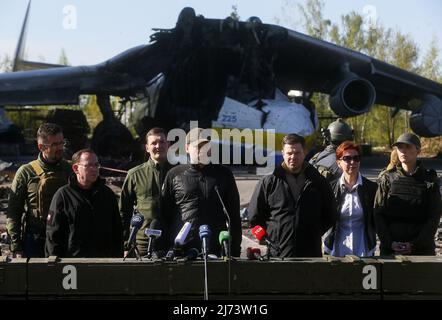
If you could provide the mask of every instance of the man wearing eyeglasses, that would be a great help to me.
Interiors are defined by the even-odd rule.
[[[380,176],[378,188],[375,199],[374,213],[376,228],[381,242],[380,251],[381,255],[397,254],[406,255],[435,255],[435,243],[434,238],[439,222],[442,211],[442,205],[439,190],[437,175],[434,170],[425,168],[417,158],[421,150],[420,138],[411,133],[406,133],[401,135],[393,145],[397,150],[399,161],[398,166],[386,171]]]
[[[105,185],[105,180],[99,177],[100,166],[97,155],[91,149],[84,149],[75,153],[72,157],[72,167],[74,174],[69,177],[69,183],[56,192],[51,203],[47,220],[46,245],[46,256],[55,255],[59,257],[87,258],[100,257],[123,257],[123,247],[122,226],[116,197],[110,188]]]
[[[68,162],[62,159],[63,153],[63,147],[65,143],[61,127],[55,124],[49,123],[44,123],[38,128],[37,137],[38,148],[40,152],[37,159],[20,167],[15,176],[12,183],[8,206],[6,223],[8,232],[11,239],[11,249],[14,257],[44,257],[44,249],[46,220],[50,203],[54,194],[59,188],[67,183],[67,178],[72,171]],[[24,219],[21,218],[25,214]]]

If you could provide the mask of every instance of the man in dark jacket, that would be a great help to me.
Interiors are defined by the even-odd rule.
[[[104,185],[104,180],[99,178],[99,170],[100,166],[96,155],[92,150],[84,149],[75,153],[72,158],[74,175],[70,177],[68,185],[61,188],[56,192],[52,200],[47,221],[46,245],[45,250],[47,256],[55,255],[61,257],[122,257],[123,251],[122,226],[116,198],[111,189]]]
[[[303,137],[295,134],[290,134],[284,137],[282,154],[284,159],[283,163],[274,170],[273,174],[264,177],[257,186],[255,190],[248,208],[251,226],[259,225],[265,229],[270,241],[280,248],[280,255],[272,247],[270,251],[272,256],[287,257],[322,257],[321,242],[321,237],[335,222],[337,214],[335,200],[330,186],[314,167],[304,161],[305,151],[305,141]]]
[[[231,229],[231,256],[239,256],[242,237],[241,224],[239,210],[239,193],[232,173],[227,167],[210,163],[210,141],[202,137],[203,128],[193,128],[186,137],[186,150],[190,159],[190,164],[179,165],[170,170],[167,175],[162,190],[161,212],[162,226],[168,226],[167,235],[169,248],[173,246],[173,240],[185,222],[190,222],[192,226],[186,241],[184,250],[191,248],[201,248],[201,241],[199,237],[199,229],[201,225],[207,224],[212,232],[209,245],[209,252],[218,256],[222,253],[218,239],[220,232],[228,230],[226,223],[228,219],[223,211],[222,205],[214,189],[217,187],[230,219]]]
[[[420,140],[416,135],[409,133],[402,134],[393,146],[397,148],[400,164],[396,167],[386,171],[380,176],[378,189],[376,194],[374,211],[376,227],[381,243],[381,255],[397,254],[408,255],[435,255],[435,243],[434,239],[442,211],[442,207],[436,171],[429,169],[425,169],[423,165],[417,158],[421,148]]]

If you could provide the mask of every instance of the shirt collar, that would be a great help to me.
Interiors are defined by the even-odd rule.
[[[355,184],[351,190],[348,190],[349,191],[351,192],[355,190],[360,186],[362,186],[362,177],[361,173],[358,173],[358,176],[356,184]],[[339,183],[341,187],[341,190],[347,190],[344,178],[344,173],[343,173],[340,178]]]
[[[149,157],[147,164],[148,162],[148,165],[157,170],[161,170],[161,169],[163,166],[158,163],[157,163],[150,158]]]

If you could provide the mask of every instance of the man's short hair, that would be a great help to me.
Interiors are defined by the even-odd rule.
[[[149,136],[160,135],[162,134],[167,137],[167,134],[165,129],[159,127],[155,127],[151,129],[146,133],[145,140],[146,144],[148,142],[148,138]]]
[[[305,138],[297,134],[291,133],[293,134],[287,134],[287,135],[283,137],[282,144],[283,148],[286,144],[288,145],[301,144],[302,148],[305,149]]]
[[[46,143],[48,139],[48,136],[54,136],[58,134],[63,133],[62,128],[58,125],[54,123],[43,123],[39,128],[37,132],[37,141],[41,140],[44,143]]]
[[[82,155],[82,154],[87,153],[96,154],[93,150],[89,148],[84,148],[86,149],[82,149],[74,153],[71,160],[72,164],[76,164],[79,163],[80,159]]]

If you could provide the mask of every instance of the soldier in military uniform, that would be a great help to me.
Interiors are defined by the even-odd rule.
[[[340,118],[329,125],[325,131],[325,138],[328,144],[326,148],[322,151],[316,154],[310,159],[309,163],[315,167],[319,172],[322,175],[330,182],[339,178],[342,174],[342,170],[338,166],[336,160],[336,150],[339,145],[344,141],[351,141],[354,139],[353,135],[353,131],[349,125]]]
[[[410,255],[435,255],[435,245],[434,238],[442,211],[442,205],[438,187],[437,173],[431,169],[426,169],[417,157],[421,150],[421,144],[419,138],[411,133],[402,134],[393,146],[397,148],[400,163],[395,167],[386,171],[380,178],[378,188],[375,199],[374,214],[377,232],[381,242],[381,255],[397,254]]]
[[[159,202],[162,185],[167,172],[172,167],[167,161],[167,153],[169,145],[167,139],[165,129],[157,128],[152,128],[146,135],[146,151],[149,155],[149,160],[146,162],[129,170],[123,185],[120,201],[120,213],[123,223],[124,239],[128,240],[130,223],[134,207],[134,205],[144,217],[143,225],[137,233],[137,246],[141,255],[147,255],[148,239],[144,233],[145,229],[149,227],[153,219],[158,218],[159,210]]]
[[[20,167],[17,172],[12,183],[8,206],[6,223],[8,232],[11,239],[11,247],[14,257],[44,257],[44,252],[46,225],[46,219],[51,201],[54,194],[59,188],[67,183],[68,177],[72,171],[71,167],[68,162],[62,159],[63,151],[63,147],[65,143],[61,127],[55,124],[49,123],[44,123],[39,128],[37,134],[37,140],[39,152],[38,159]],[[25,213],[24,219],[22,220],[23,213]]]

